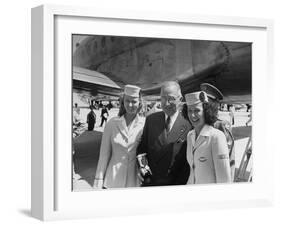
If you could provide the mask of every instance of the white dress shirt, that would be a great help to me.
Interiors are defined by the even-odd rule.
[[[176,113],[174,115],[170,116],[170,121],[171,119],[170,124],[170,130],[167,132],[171,131],[172,128],[178,116],[179,112],[180,111],[176,111]],[[167,120],[168,116],[165,112],[165,123]]]

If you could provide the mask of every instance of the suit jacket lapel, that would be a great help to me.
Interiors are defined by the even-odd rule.
[[[128,130],[128,137],[130,137],[134,135],[138,130],[139,132],[139,128],[137,127],[142,126],[144,125],[142,125],[143,123],[143,122],[140,116],[137,115],[135,119],[134,119],[130,128],[130,130]]]
[[[165,115],[163,111],[163,115],[162,113],[159,121],[159,126],[161,126],[160,130],[162,131],[159,137],[159,141],[162,146],[166,144],[167,144],[167,133],[165,127]]]
[[[201,131],[198,138],[195,142],[194,149],[196,149],[205,142],[205,141],[210,134],[210,129],[213,128],[208,125],[204,125],[204,126]]]
[[[131,126],[129,128],[131,129],[128,129],[128,128],[126,125],[128,137],[130,137],[134,134],[136,127],[138,123],[138,116],[136,116],[136,117],[132,122]]]
[[[206,137],[201,135],[199,137],[195,142],[194,149],[196,150],[206,139]]]
[[[173,126],[167,136],[167,142],[169,143],[174,142],[188,129],[186,123],[186,122],[181,115],[180,111],[176,119]]]
[[[181,113],[179,113],[175,122],[169,133],[166,132],[165,125],[165,116],[163,112],[163,116],[161,119],[161,123],[163,126],[163,131],[161,135],[160,137],[159,135],[159,140],[162,146],[166,145],[170,143],[174,143],[173,148],[173,155],[175,156],[178,152],[182,142],[186,139],[185,138],[180,136],[184,136],[186,130],[189,129],[189,128],[186,121],[181,115]],[[170,153],[169,148],[165,148],[163,149],[162,149],[158,156],[158,160],[156,161],[160,161],[166,154]],[[160,121],[159,124],[160,126]]]
[[[122,136],[128,141],[128,131],[125,120],[125,119],[124,116],[120,117],[120,120],[117,122],[117,126]]]

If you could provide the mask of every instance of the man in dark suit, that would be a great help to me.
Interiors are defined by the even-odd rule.
[[[101,122],[100,127],[102,127],[105,121],[106,124],[107,120],[107,119],[109,115],[108,111],[106,107],[106,106],[103,105],[102,108],[101,113],[101,117],[100,115],[101,119]]]
[[[87,116],[88,130],[89,131],[93,131],[94,127],[95,127],[96,119],[96,114],[95,114],[93,106],[90,106],[90,111]]]
[[[161,105],[163,111],[154,113],[148,116],[145,124],[142,138],[137,150],[137,157],[140,168],[141,177],[145,179],[143,182],[143,186],[154,186],[169,185],[186,184],[190,172],[188,164],[186,160],[186,150],[181,149],[181,147],[186,140],[187,134],[191,128],[190,123],[181,116],[180,109],[182,96],[180,87],[178,83],[173,81],[169,81],[164,83],[161,88]]]

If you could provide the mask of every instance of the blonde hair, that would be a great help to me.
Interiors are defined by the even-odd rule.
[[[124,115],[125,115],[126,111],[124,104],[124,95],[126,94],[122,94],[119,99],[120,104],[118,116],[120,117]],[[141,91],[139,94],[139,108],[137,110],[137,114],[142,114],[143,108],[143,101]]]

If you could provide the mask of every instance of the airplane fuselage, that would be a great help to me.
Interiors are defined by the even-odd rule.
[[[251,81],[252,77],[251,62],[251,43],[192,40],[166,39],[124,37],[101,36],[90,36],[80,43],[73,56],[73,66],[79,67],[98,72],[106,76],[122,88],[126,84],[134,84],[140,86],[146,95],[154,95],[160,92],[160,87],[163,82],[169,80],[176,80],[180,83],[183,94],[200,89],[199,86],[202,82],[208,82],[214,85],[222,91],[225,97],[225,101],[234,101],[239,99],[239,103],[251,101]]]

